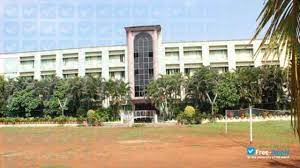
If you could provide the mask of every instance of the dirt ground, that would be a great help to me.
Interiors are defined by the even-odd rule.
[[[264,159],[256,160],[252,159],[248,159],[246,154],[247,140],[239,136],[226,136],[221,134],[201,135],[177,134],[173,136],[166,135],[156,136],[151,136],[151,134],[143,134],[141,137],[138,133],[129,138],[116,136],[121,132],[109,133],[107,129],[98,134],[99,128],[92,128],[87,131],[81,129],[81,133],[72,129],[53,131],[38,131],[31,133],[23,133],[4,130],[0,135],[0,166],[4,168],[30,168],[41,167],[54,168],[73,167],[78,168],[101,167],[124,167],[133,168],[137,167],[156,168],[165,168],[169,167],[176,168],[203,167],[207,168],[214,167],[218,168],[222,167],[229,168],[241,167],[246,168],[251,167],[255,168],[276,167],[300,168],[300,145],[289,144],[290,155],[290,159],[282,159],[278,160]]]

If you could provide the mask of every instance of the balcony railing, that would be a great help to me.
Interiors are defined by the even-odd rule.
[[[134,113],[134,119],[141,118],[154,118],[154,116],[156,113],[156,111],[154,110],[135,110]]]

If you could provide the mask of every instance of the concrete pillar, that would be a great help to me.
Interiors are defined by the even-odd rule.
[[[286,48],[283,48],[281,52],[280,50],[279,57],[280,67],[286,68],[288,66],[289,62],[288,57],[287,59],[285,52],[286,54]]]
[[[157,112],[155,112],[154,115],[154,123],[158,123],[158,119]]]
[[[129,126],[132,126],[134,123],[134,111],[130,111],[132,112],[129,112],[128,117],[129,115]]]
[[[203,44],[202,47],[202,52],[203,66],[210,66],[209,50],[209,48],[208,44]]]
[[[108,49],[104,49],[103,51],[102,49],[102,78],[106,79],[104,80],[109,80],[109,53]],[[102,104],[105,108],[109,107],[109,99],[105,99]]]
[[[257,55],[254,55],[254,66],[256,67],[260,67],[262,65],[263,53],[259,52]],[[256,54],[258,50],[260,43],[260,42],[255,41],[253,44],[253,53]]]
[[[158,41],[158,52],[157,56],[158,62],[158,74],[165,74],[165,65],[163,60],[165,55],[164,52],[164,47],[162,43],[162,30],[161,32],[157,32],[158,36],[157,43]]]
[[[124,110],[120,110],[120,111],[121,124],[124,124],[125,111]]]
[[[109,99],[107,98],[103,100],[102,105],[104,108],[108,108],[109,106]]]
[[[4,63],[5,61],[4,60],[5,58],[3,58],[3,56],[0,56],[0,75],[3,75],[4,76],[5,73],[5,70],[4,70]],[[2,58],[1,57],[2,57]]]
[[[233,71],[236,70],[236,60],[235,49],[235,45],[233,43],[229,43],[227,46],[228,63],[228,68],[231,73]]]
[[[41,69],[40,71],[41,63],[41,56],[40,54],[36,54],[34,57],[34,79],[39,80],[41,79]]]
[[[60,78],[63,78],[63,71],[62,73],[63,69],[62,71],[63,61],[63,56],[61,52],[57,52],[56,55],[56,76]]]
[[[183,46],[180,46],[179,49],[179,57],[180,69],[180,73],[184,75],[184,51]],[[184,89],[182,86],[180,91],[181,97],[182,100],[185,94]]]
[[[128,59],[128,53],[126,48],[125,51],[125,55],[124,53],[125,57],[124,59],[125,65],[125,82],[128,83],[129,82],[128,73],[128,63],[127,65]]]
[[[180,73],[184,74],[184,55],[183,46],[179,46],[179,57],[180,69]]]
[[[102,77],[106,80],[110,79],[109,78],[109,51],[106,49],[102,51]]]
[[[78,56],[78,76],[81,77],[85,76],[85,52],[83,51],[79,51]]]
[[[154,75],[154,79],[157,79],[159,76],[159,64],[158,60],[159,50],[158,35],[157,31],[152,31],[151,34],[152,34],[153,42],[153,67]]]

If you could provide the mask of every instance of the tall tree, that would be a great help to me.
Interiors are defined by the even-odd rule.
[[[81,90],[80,107],[86,111],[93,108],[97,108],[99,106],[99,102],[101,104],[105,97],[104,92],[104,83],[102,79],[100,78],[95,78],[91,76],[87,76],[83,78],[83,84]]]
[[[253,38],[254,39],[258,37],[258,35],[264,32],[264,37],[260,46],[260,50],[268,42],[266,56],[270,55],[273,52],[274,48],[285,49],[286,60],[291,60],[290,69],[290,84],[289,86],[291,90],[291,109],[293,118],[292,123],[295,131],[300,138],[300,37],[300,24],[299,20],[300,8],[300,4],[299,0],[267,0],[258,18],[259,22],[256,32]]]
[[[216,103],[218,107],[219,108],[225,110],[223,109],[233,108],[238,105],[239,100],[240,98],[238,84],[238,79],[236,73],[227,72],[222,74],[219,81],[216,87],[216,93],[218,93],[218,98],[216,99]]]
[[[241,106],[246,107],[250,106],[248,105],[253,105],[257,104],[261,102],[261,81],[259,77],[260,71],[260,69],[258,68],[250,67],[247,67],[237,70],[237,76],[239,80],[238,85],[239,90],[240,102]]]
[[[109,100],[110,104],[113,109],[114,116],[117,117],[118,114],[121,107],[121,106],[126,104],[130,97],[130,88],[128,84],[121,80],[108,80],[105,84],[105,94]]]
[[[193,75],[187,82],[186,87],[186,92],[187,98],[191,100],[198,109],[200,108],[202,102],[208,102],[211,106],[211,112],[213,116],[214,114],[214,110],[215,108],[213,107],[215,104],[217,96],[218,96],[216,92],[216,88],[218,80],[218,74],[214,71],[213,71],[206,67],[201,67],[203,68],[198,69]]]
[[[147,87],[146,92],[147,90],[146,95],[147,97],[156,107],[157,108],[162,110],[164,117],[174,117],[173,115],[174,107],[178,106],[178,105],[181,100],[181,93],[184,79],[180,73],[176,73],[178,74],[166,75],[161,75],[160,78],[150,82]]]
[[[6,104],[5,93],[5,89],[6,81],[5,81],[3,76],[0,76],[0,117],[4,115],[5,106]]]
[[[12,97],[8,102],[8,113],[7,115],[11,117],[42,117],[43,115],[39,109],[41,107],[42,103],[42,102],[34,87],[32,86],[34,85],[29,85],[23,90],[14,92],[13,96]]]
[[[286,99],[288,98],[285,91],[286,80],[285,73],[282,68],[275,66],[267,66],[265,67],[261,67],[260,74],[261,83],[260,86],[262,90],[262,102],[263,108],[270,108],[279,109],[287,105],[288,100]]]

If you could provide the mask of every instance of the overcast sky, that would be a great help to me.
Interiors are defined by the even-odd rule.
[[[113,45],[126,44],[124,26],[158,24],[162,26],[163,36],[163,42],[190,41],[215,40],[238,39],[246,39],[251,38],[256,26],[256,19],[263,5],[264,0],[151,0],[131,0],[0,0],[0,52],[34,51],[61,48],[72,48],[90,46]]]

